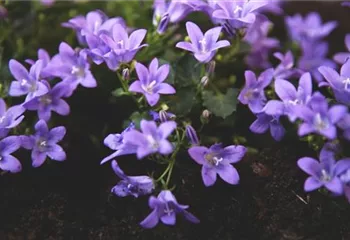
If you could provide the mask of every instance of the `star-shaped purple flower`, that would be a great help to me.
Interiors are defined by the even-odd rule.
[[[121,180],[118,184],[113,187],[111,191],[114,194],[119,197],[133,196],[133,197],[137,198],[140,196],[149,194],[153,191],[155,187],[153,181],[153,179],[147,176],[127,176],[122,170],[119,166],[116,160],[112,161],[111,165],[115,173]]]
[[[215,183],[217,178],[217,174],[226,182],[230,184],[239,184],[239,176],[237,170],[230,164],[240,161],[246,153],[246,148],[239,145],[235,146],[233,145],[223,148],[221,144],[214,144],[209,148],[201,146],[194,146],[189,149],[188,152],[192,159],[202,166],[201,172],[203,181],[205,186],[211,186]]]
[[[274,70],[271,68],[266,70],[262,73],[261,74],[258,79],[256,79],[256,75],[251,71],[245,71],[245,77],[246,83],[244,87],[241,91],[238,97],[238,99],[242,104],[247,105],[248,105],[250,109],[253,113],[257,113],[261,111],[263,108],[265,104],[266,98],[264,91],[264,90],[271,82],[273,78],[273,74]]]
[[[0,138],[4,137],[7,135],[11,128],[13,128],[20,124],[24,117],[22,114],[24,113],[25,109],[25,108],[20,105],[14,106],[6,110],[6,104],[4,100],[0,98]]]
[[[189,51],[194,53],[194,57],[199,61],[205,63],[209,62],[214,56],[217,50],[217,49],[229,46],[231,44],[226,40],[222,40],[218,41],[222,28],[220,27],[216,27],[209,30],[204,34],[201,30],[195,23],[191,22],[187,22],[186,25],[187,32],[192,43],[186,42],[180,42],[176,44],[176,47]]]
[[[169,64],[165,64],[159,67],[158,59],[154,58],[151,62],[148,69],[144,65],[140,63],[136,63],[135,68],[139,79],[132,83],[129,88],[129,91],[133,92],[142,93],[145,97],[150,106],[155,106],[159,100],[161,94],[175,94],[175,90],[172,86],[167,83],[164,83],[169,74],[170,68]]]
[[[18,136],[10,136],[0,140],[0,169],[14,173],[21,172],[22,168],[21,164],[18,159],[11,155],[14,152],[20,148],[21,144],[20,145],[20,140]]]
[[[167,155],[173,152],[173,146],[167,139],[176,128],[176,122],[172,121],[161,123],[158,128],[154,121],[141,120],[140,125],[142,133],[133,129],[129,131],[124,134],[124,138],[125,142],[128,142],[137,146],[136,154],[138,159],[142,159],[148,155],[158,152],[163,155]]]
[[[258,134],[262,134],[266,132],[270,129],[270,133],[273,138],[277,141],[281,141],[285,134],[285,129],[281,123],[280,122],[280,115],[269,115],[263,112],[257,114],[257,119],[251,124],[249,129],[253,132]]]
[[[327,188],[330,191],[338,195],[343,194],[343,188],[341,180],[339,178],[339,174],[343,173],[350,168],[350,158],[343,159],[336,161],[334,157],[334,154],[324,147],[323,147],[320,153],[319,157],[320,161],[309,157],[304,157],[298,160],[297,164],[304,172],[310,175],[305,182],[304,187],[304,191],[309,192],[315,190],[323,186]]]
[[[53,128],[54,129],[49,130],[47,125],[44,120],[39,120],[35,125],[35,129],[36,131],[34,135],[28,136],[20,136],[21,142],[22,147],[29,150],[32,150],[31,156],[32,160],[32,167],[38,167],[42,165],[48,156],[50,159],[58,161],[64,161],[66,158],[66,154],[61,146],[60,147],[57,143],[61,141],[65,135],[66,131],[65,127],[61,126]]]
[[[303,72],[304,71],[294,68],[294,57],[291,51],[287,51],[285,55],[279,52],[274,53],[274,57],[275,57],[281,61],[279,65],[275,68],[274,77],[276,79],[288,79],[291,77],[297,76],[298,78]]]
[[[176,215],[179,214],[183,215],[187,220],[193,223],[199,223],[199,219],[198,219],[193,215],[186,210],[190,206],[179,204],[176,199],[174,195],[168,190],[164,190],[160,192],[157,198],[152,195],[149,199],[149,207],[153,209],[153,211],[139,224],[144,228],[153,228],[159,223],[159,219],[163,223],[167,225],[175,225],[176,221]]]

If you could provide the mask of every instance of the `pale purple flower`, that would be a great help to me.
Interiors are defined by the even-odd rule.
[[[298,78],[303,72],[304,71],[294,68],[294,57],[291,51],[287,51],[285,55],[279,52],[277,52],[273,54],[275,58],[279,59],[281,61],[279,65],[275,68],[274,73],[274,78],[277,79],[288,79],[291,77],[297,76]]]
[[[15,127],[19,124],[20,124],[24,117],[23,114],[25,110],[24,106],[19,105],[13,106],[7,109],[6,110],[6,105],[5,101],[1,98],[0,99],[0,138],[4,137],[9,133],[10,129],[14,128]]]
[[[287,115],[290,121],[294,122],[298,116],[295,113],[295,105],[307,105],[312,95],[312,81],[310,73],[304,73],[301,77],[299,81],[299,85],[297,89],[295,88],[293,84],[286,80],[280,79],[275,80],[274,84],[274,88],[277,95],[281,100],[272,100],[268,101],[263,111],[269,115]]]
[[[281,123],[280,122],[280,115],[269,115],[263,112],[257,114],[257,119],[250,125],[249,129],[253,132],[258,134],[262,134],[266,132],[270,129],[270,133],[273,138],[277,141],[281,141],[285,134],[285,129]]]
[[[48,156],[51,160],[60,161],[64,161],[66,158],[66,154],[62,147],[57,144],[59,142],[63,139],[66,133],[65,127],[61,126],[53,128],[50,130],[44,120],[39,120],[35,125],[35,129],[36,131],[34,135],[28,136],[20,136],[21,142],[22,147],[28,150],[32,150],[31,156],[32,160],[32,166],[37,167],[41,166],[45,161]]]
[[[140,196],[149,194],[153,191],[155,187],[153,181],[153,179],[147,176],[128,176],[124,173],[115,160],[113,160],[111,164],[112,167],[115,173],[121,180],[118,184],[113,187],[111,191],[114,194],[119,197],[133,196],[133,197],[137,198]]]
[[[336,161],[333,153],[323,147],[320,153],[319,157],[320,161],[309,157],[304,157],[299,159],[297,163],[299,167],[306,173],[310,175],[305,182],[304,187],[304,191],[309,192],[315,190],[323,186],[327,188],[330,191],[338,195],[343,194],[343,188],[342,183],[339,177],[339,174],[343,173],[350,168],[350,159],[348,158],[343,159]]]
[[[141,63],[136,63],[135,68],[136,68],[136,72],[138,76],[138,80],[134,81],[129,87],[129,91],[133,92],[142,93],[145,97],[150,106],[155,106],[158,102],[161,94],[175,94],[176,90],[169,84],[164,82],[169,74],[170,68],[169,64],[164,64],[159,67],[159,63],[157,58],[154,58],[151,62],[148,69]]]
[[[142,48],[149,45],[145,44],[141,44],[145,37],[148,30],[142,29],[136,30],[129,35],[128,36],[127,30],[123,26],[119,24],[115,24],[112,29],[112,35],[101,33],[100,37],[103,42],[110,48],[110,51],[106,53],[103,53],[102,57],[110,62],[109,68],[116,70],[119,67],[120,63],[128,63],[133,60],[137,52]]]
[[[21,172],[22,168],[21,164],[18,159],[11,155],[14,152],[20,148],[21,144],[20,145],[20,140],[18,136],[10,136],[0,140],[0,169],[14,173]]]
[[[245,79],[246,83],[244,87],[241,91],[238,97],[238,99],[242,104],[247,105],[248,105],[250,109],[253,113],[257,113],[261,111],[262,110],[264,106],[266,101],[266,97],[264,91],[264,90],[271,82],[273,78],[273,74],[274,70],[271,68],[266,70],[262,73],[261,74],[258,79],[256,79],[256,75],[251,71],[245,71]]]
[[[51,111],[53,111],[60,115],[67,116],[70,112],[70,108],[66,101],[65,102],[62,98],[66,96],[67,92],[71,91],[70,86],[63,82],[59,82],[59,83],[55,85],[52,89],[50,89],[48,93],[39,97],[36,97],[23,104],[23,107],[29,110],[34,110],[38,112],[38,118],[47,121],[51,118]],[[47,82],[47,86],[49,89],[49,85]]]
[[[211,186],[215,183],[217,178],[217,174],[226,182],[234,185],[239,183],[239,175],[235,167],[233,167],[232,163],[236,163],[242,159],[246,152],[246,148],[239,145],[235,146],[233,145],[223,148],[221,144],[214,144],[209,148],[201,146],[194,146],[189,149],[188,152],[192,159],[202,166],[201,172],[203,181],[205,186]]]
[[[350,34],[347,34],[345,37],[345,45],[348,52],[342,52],[335,54],[333,58],[335,62],[337,62],[339,64],[343,64],[348,60],[346,59],[350,59]]]
[[[133,122],[129,124],[129,126],[120,133],[110,134],[104,139],[104,145],[115,151],[114,153],[108,156],[101,161],[101,164],[105,164],[104,163],[119,156],[131,154],[135,154],[136,153],[137,147],[135,144],[128,142],[125,141],[124,136],[126,133],[133,129],[135,129],[135,125]]]
[[[338,102],[348,105],[350,105],[350,62],[348,59],[342,66],[340,70],[340,74],[337,72],[332,68],[325,66],[318,68],[319,71],[323,76],[326,80],[328,84],[332,89],[335,97]]]
[[[138,159],[142,159],[148,155],[158,152],[163,155],[168,155],[173,152],[173,146],[167,139],[176,128],[176,122],[170,121],[162,123],[157,128],[156,122],[152,121],[141,120],[140,124],[141,132],[133,129],[129,131],[124,134],[124,141],[128,142],[137,146],[136,154]]]
[[[316,41],[321,39],[329,35],[334,29],[337,25],[337,21],[331,21],[324,24],[323,25],[322,20],[319,14],[315,12],[311,12],[304,18],[299,14],[294,15],[296,16],[290,17],[286,17],[286,23],[289,34],[293,40],[298,42],[307,41]]]
[[[35,64],[31,66],[29,73],[26,68],[16,60],[13,59],[9,61],[9,68],[11,73],[15,77],[16,81],[12,81],[9,90],[9,96],[21,96],[26,95],[26,101],[27,101],[35,97],[43,95],[47,93],[48,89],[45,84],[41,81],[40,76],[43,64],[42,60],[38,60]]]
[[[139,224],[144,228],[153,228],[159,223],[159,219],[163,224],[170,225],[175,225],[176,221],[176,215],[179,214],[183,215],[187,220],[193,223],[199,223],[200,221],[196,217],[186,210],[190,206],[179,204],[176,199],[174,195],[168,190],[163,190],[157,197],[151,196],[149,199],[149,207],[154,210]]]
[[[298,133],[299,136],[304,136],[311,133],[317,133],[326,137],[331,140],[336,138],[337,134],[336,128],[335,124],[344,117],[347,112],[347,107],[342,105],[335,105],[328,109],[328,103],[325,97],[317,91],[312,97],[309,102],[309,107],[300,105],[295,107],[295,112],[304,122],[299,126]]]
[[[209,62],[213,58],[215,54],[218,49],[229,46],[231,44],[226,40],[222,40],[218,41],[222,28],[220,27],[216,27],[209,30],[203,35],[203,33],[199,27],[195,23],[187,22],[186,25],[187,32],[192,43],[186,42],[180,42],[176,44],[176,47],[194,53],[194,57],[199,61],[205,63]]]

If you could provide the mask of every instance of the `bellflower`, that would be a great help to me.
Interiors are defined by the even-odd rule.
[[[340,72],[340,74],[338,73],[333,69],[329,67],[325,66],[323,66],[318,69],[319,71],[323,76],[331,87],[334,93],[334,95],[337,101],[344,104],[349,105],[350,105],[350,62],[348,59],[342,66]]]
[[[113,187],[111,191],[114,194],[119,197],[134,196],[132,197],[138,198],[139,196],[146,195],[151,193],[155,187],[152,178],[151,178],[147,176],[127,176],[122,170],[119,166],[117,162],[114,160],[111,165],[115,173],[121,180],[118,184]]]
[[[29,110],[34,110],[38,112],[38,118],[47,121],[51,118],[51,110],[59,114],[65,116],[70,113],[70,108],[66,101],[63,100],[62,97],[66,96],[70,90],[70,86],[69,86],[63,82],[57,84],[51,89],[50,89],[48,93],[39,97],[36,97],[23,104],[23,107]],[[48,82],[47,84],[48,88],[49,86]]]
[[[101,164],[105,164],[104,163],[119,156],[125,155],[132,154],[136,153],[137,147],[135,144],[128,142],[125,141],[124,136],[126,133],[133,129],[135,129],[135,125],[132,121],[129,125],[122,133],[113,134],[109,134],[104,140],[104,144],[111,149],[115,151],[114,153],[108,156],[101,161]]]
[[[151,196],[149,199],[149,207],[153,209],[153,211],[139,224],[144,228],[152,228],[156,226],[159,222],[160,219],[163,224],[170,225],[175,225],[176,221],[176,215],[179,214],[183,215],[187,220],[193,223],[199,223],[199,219],[186,210],[190,206],[179,204],[176,199],[174,195],[168,190],[162,190],[157,197]]]
[[[340,119],[344,117],[347,112],[347,107],[342,105],[335,105],[328,109],[328,104],[326,98],[321,94],[317,91],[312,97],[309,102],[309,107],[303,106],[297,106],[295,112],[304,122],[299,126],[298,133],[299,136],[304,136],[313,132],[320,134],[331,140],[335,139],[337,135],[336,127],[335,125]]]
[[[280,115],[269,115],[263,112],[257,114],[257,119],[250,125],[249,129],[253,132],[258,134],[262,134],[266,132],[270,129],[270,133],[273,138],[277,141],[281,141],[285,134],[285,129],[281,123],[280,122]]]
[[[61,126],[53,128],[49,130],[47,125],[44,120],[39,120],[35,125],[35,129],[36,131],[34,135],[28,136],[20,136],[21,142],[22,147],[29,150],[32,150],[31,156],[32,160],[32,167],[38,167],[42,165],[48,156],[50,159],[58,161],[64,161],[66,158],[66,154],[62,148],[62,147],[56,144],[62,140],[66,133],[65,127]]]
[[[139,79],[132,83],[129,88],[129,91],[133,92],[142,93],[145,97],[150,106],[155,106],[158,102],[161,94],[175,94],[175,90],[172,86],[167,83],[164,83],[165,79],[169,76],[170,67],[167,63],[159,67],[158,59],[154,58],[151,62],[148,69],[143,65],[139,63],[136,63],[135,68]]]
[[[343,159],[336,161],[333,154],[329,152],[329,150],[322,148],[321,152],[319,157],[320,161],[309,157],[304,157],[298,160],[297,164],[304,172],[310,175],[305,182],[304,187],[304,191],[309,192],[315,190],[323,186],[327,188],[330,191],[338,195],[343,194],[343,188],[341,180],[339,179],[339,175],[345,171],[350,168],[350,158]]]
[[[286,17],[286,23],[289,34],[293,40],[298,42],[307,41],[314,41],[319,40],[329,35],[331,31],[335,29],[337,25],[337,21],[332,21],[322,24],[322,20],[319,14],[315,12],[311,12],[304,18],[299,14],[292,17]]]
[[[109,67],[115,70],[118,68],[120,63],[128,63],[132,61],[138,51],[142,48],[149,45],[145,44],[141,44],[145,37],[147,32],[148,31],[144,29],[140,29],[133,32],[128,36],[127,30],[123,26],[119,24],[115,24],[112,29],[112,36],[102,33],[100,36],[101,40],[112,50],[102,56],[110,61],[116,62]]]
[[[292,123],[296,120],[297,116],[294,111],[296,105],[307,105],[311,98],[312,92],[312,81],[310,73],[304,73],[301,77],[299,81],[299,85],[297,89],[295,89],[294,85],[288,81],[281,79],[277,79],[274,84],[275,91],[278,96],[281,100],[270,100],[264,108],[265,113],[272,115],[287,115]]]
[[[176,129],[176,122],[170,121],[162,123],[157,128],[156,122],[152,121],[141,120],[140,126],[142,132],[133,129],[125,133],[124,136],[125,141],[136,145],[137,149],[136,153],[139,160],[145,157],[150,154],[158,152],[163,155],[167,155],[173,152],[173,146],[167,139],[170,134]]]
[[[264,106],[266,99],[265,92],[264,94],[264,89],[269,85],[272,80],[273,76],[273,68],[265,70],[263,73],[262,72],[258,79],[256,79],[256,75],[251,71],[245,71],[245,77],[246,83],[244,87],[241,91],[238,97],[238,99],[242,104],[247,105],[249,106],[250,110],[254,113],[260,112]]]
[[[5,137],[11,129],[15,127],[19,124],[20,124],[24,117],[23,114],[25,110],[26,109],[19,105],[11,107],[6,110],[6,104],[4,100],[0,98],[0,138]]]
[[[205,63],[209,62],[214,56],[217,50],[217,49],[229,46],[231,44],[226,40],[222,40],[218,41],[222,28],[220,27],[216,27],[209,30],[203,35],[202,31],[196,24],[191,22],[187,22],[186,25],[187,32],[192,43],[186,42],[180,42],[176,44],[176,47],[189,51],[193,53],[195,58],[199,61]]]
[[[9,96],[21,96],[26,95],[26,101],[27,101],[35,97],[43,95],[47,93],[48,89],[45,84],[42,83],[40,76],[43,64],[42,60],[38,60],[35,64],[31,66],[29,73],[26,68],[16,60],[13,59],[9,61],[9,68],[11,73],[15,77],[16,81],[12,81],[9,90]]]
[[[295,76],[299,77],[303,72],[302,70],[296,69],[294,67],[294,57],[291,51],[289,51],[284,55],[279,52],[274,53],[274,57],[280,60],[280,64],[275,68],[274,73],[274,78],[277,79],[288,79],[291,77]]]
[[[346,59],[350,59],[350,34],[347,34],[345,37],[345,45],[348,52],[342,52],[335,54],[333,58],[335,62],[337,62],[339,64],[343,64],[348,60]]]
[[[205,186],[211,186],[215,183],[217,178],[217,174],[226,182],[234,185],[239,183],[239,176],[237,170],[230,164],[240,161],[246,153],[246,148],[239,145],[235,146],[233,145],[223,148],[221,144],[214,144],[209,148],[201,146],[194,146],[189,149],[188,152],[192,159],[202,166],[201,172],[203,181]]]
[[[18,159],[11,155],[14,152],[20,148],[20,140],[18,136],[10,136],[0,140],[0,169],[14,173],[21,172],[22,168],[21,164]]]

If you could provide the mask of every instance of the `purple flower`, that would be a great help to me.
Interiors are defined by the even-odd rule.
[[[151,193],[155,187],[153,181],[153,179],[147,176],[129,176],[125,175],[125,174],[119,166],[117,162],[114,160],[111,165],[115,173],[121,180],[118,184],[113,187],[111,191],[113,193],[117,196],[120,197],[133,196],[136,198],[140,197],[138,196],[146,195]]]
[[[48,53],[45,49],[39,49],[37,53],[38,59],[42,61],[42,67],[40,75],[40,77],[48,80],[48,79],[53,77],[50,71],[45,68],[48,66],[51,61],[50,55]],[[35,61],[31,59],[27,59],[26,62],[31,65],[34,65],[35,63]],[[54,61],[55,61],[55,59],[51,60]]]
[[[90,64],[88,63],[87,56],[83,51],[75,52],[66,42],[62,42],[59,47],[59,55],[60,63],[55,62],[55,64],[51,63],[49,68],[53,75],[61,78],[66,84],[70,85],[71,89],[70,93],[67,93],[67,97],[71,95],[76,88],[77,88],[80,83],[83,87],[92,88],[96,87],[97,85],[96,81],[90,70]]]
[[[58,161],[64,161],[66,158],[66,154],[62,148],[62,147],[56,144],[62,140],[66,133],[66,129],[62,126],[53,128],[54,129],[49,130],[47,125],[44,120],[39,120],[35,125],[35,129],[36,131],[34,135],[28,136],[20,136],[21,142],[22,147],[29,150],[32,150],[31,156],[32,160],[32,167],[38,167],[42,165],[48,156],[50,159]]]
[[[258,79],[256,79],[256,75],[251,71],[245,71],[245,77],[246,83],[244,87],[241,91],[238,97],[239,101],[243,104],[249,106],[250,110],[254,113],[260,112],[263,108],[266,100],[266,95],[265,97],[264,89],[269,85],[273,78],[273,72],[274,72],[272,68],[266,70],[262,73],[261,74]]]
[[[6,104],[4,100],[0,98],[0,138],[4,137],[7,135],[11,128],[13,128],[20,124],[24,117],[23,114],[25,110],[22,106],[19,105],[11,107],[10,108],[6,110]]]
[[[174,119],[176,117],[175,114],[168,112],[164,110],[160,110],[159,113],[154,111],[150,111],[149,113],[151,116],[154,122],[155,121],[166,122],[166,121]]]
[[[350,7],[350,2],[349,1],[345,1],[340,4],[345,7]]]
[[[9,68],[12,74],[17,81],[12,81],[9,90],[9,96],[19,96],[26,95],[26,101],[27,101],[35,97],[43,95],[47,93],[48,89],[45,84],[41,83],[40,76],[41,72],[43,63],[40,59],[35,64],[31,66],[29,73],[26,68],[16,60],[13,59],[9,61]]]
[[[338,195],[343,194],[343,188],[342,183],[338,175],[350,168],[350,158],[335,161],[334,154],[324,147],[323,147],[320,153],[320,161],[309,157],[304,157],[298,160],[297,164],[304,172],[310,175],[305,182],[304,187],[305,192],[309,192],[324,186],[330,191]]]
[[[177,91],[170,85],[164,82],[169,75],[170,67],[167,63],[159,67],[158,59],[154,58],[151,62],[148,69],[143,65],[137,62],[135,68],[139,79],[132,83],[129,88],[129,91],[133,92],[142,93],[145,97],[150,106],[156,105],[159,100],[161,94],[173,94]]]
[[[106,53],[103,53],[102,57],[106,59],[110,62],[109,68],[116,70],[119,66],[120,63],[127,63],[132,61],[138,51],[142,48],[149,45],[145,44],[141,44],[146,35],[147,30],[141,29],[134,31],[129,37],[126,30],[123,26],[119,24],[114,24],[112,31],[112,36],[104,33],[100,35],[100,39],[110,48],[110,51]]]
[[[20,148],[20,141],[18,136],[10,136],[0,140],[0,169],[14,173],[21,172],[22,168],[21,164],[18,159],[11,155],[14,152]]]
[[[199,61],[205,63],[209,62],[214,56],[217,50],[217,49],[229,46],[231,44],[226,40],[222,40],[218,41],[218,39],[222,29],[221,27],[216,27],[209,30],[203,35],[202,31],[196,24],[191,22],[187,22],[186,25],[187,32],[192,43],[186,42],[180,42],[176,44],[176,47],[189,51],[194,53],[194,57]]]
[[[51,89],[50,89],[48,93],[39,97],[36,97],[23,104],[23,107],[29,110],[33,110],[38,111],[38,115],[39,119],[44,119],[42,120],[48,121],[51,117],[51,110],[59,114],[65,116],[69,114],[70,108],[66,101],[63,100],[62,97],[66,96],[71,89],[65,82],[61,82],[57,84]],[[47,84],[48,88],[49,86],[48,82]]]
[[[176,221],[176,214],[180,214],[184,216],[187,220],[193,223],[199,223],[199,219],[198,219],[193,215],[186,210],[190,206],[179,204],[176,199],[174,195],[168,190],[164,190],[160,192],[157,198],[152,195],[149,199],[149,207],[153,209],[153,211],[139,224],[144,228],[152,228],[156,226],[159,222],[160,219],[163,224],[170,225],[175,225]]]
[[[339,74],[333,69],[329,67],[325,66],[321,66],[318,70],[323,76],[331,87],[334,93],[334,95],[337,101],[344,104],[349,105],[350,105],[350,61],[346,61],[342,66]]]
[[[343,130],[343,134],[344,138],[348,140],[349,142],[350,140],[350,114],[348,113],[346,114],[338,121],[337,126],[341,129]]]
[[[246,153],[246,148],[239,145],[235,146],[233,145],[223,148],[221,144],[214,144],[209,148],[201,146],[196,146],[189,148],[188,152],[192,159],[202,166],[202,178],[205,186],[212,186],[216,182],[217,174],[226,182],[230,184],[239,184],[239,176],[237,170],[230,164],[240,161]]]
[[[193,145],[199,145],[200,143],[199,139],[195,130],[191,125],[187,125],[185,130],[186,134],[186,135],[188,139],[192,146]]]
[[[304,72],[302,71],[294,68],[294,59],[293,55],[291,51],[288,51],[284,56],[283,54],[278,52],[274,53],[274,56],[281,61],[279,65],[275,68],[274,77],[276,79],[287,79],[294,76],[298,76],[298,77]]]
[[[136,153],[137,147],[135,144],[129,142],[125,142],[124,135],[131,130],[135,129],[135,125],[132,121],[129,125],[122,133],[110,134],[104,139],[104,144],[111,149],[115,151],[114,153],[108,156],[101,161],[101,164],[105,164],[104,163],[119,156],[125,155],[132,154]]]
[[[339,174],[339,178],[343,185],[344,194],[348,201],[350,202],[350,167],[343,172],[344,173]]]
[[[309,107],[303,106],[297,106],[295,112],[304,122],[299,126],[298,133],[299,136],[304,136],[313,132],[320,134],[331,140],[336,138],[337,134],[335,125],[347,112],[347,107],[342,105],[335,105],[328,109],[328,104],[326,98],[321,94],[317,91],[312,97],[309,102]]]
[[[279,121],[280,117],[279,115],[269,115],[263,112],[257,114],[257,118],[250,126],[250,130],[255,133],[260,134],[267,132],[269,128],[270,129],[270,133],[273,138],[277,141],[281,141],[285,134],[285,129]]]
[[[227,0],[229,1],[217,1],[216,5],[220,8],[215,10],[212,14],[213,18],[221,19],[226,21],[230,32],[236,32],[236,30],[247,27],[255,22],[256,16],[256,11],[268,3],[261,1]]]
[[[301,77],[299,81],[299,85],[297,89],[292,85],[289,81],[281,79],[277,79],[275,82],[275,91],[278,96],[281,100],[270,100],[264,108],[265,113],[269,115],[287,115],[292,123],[296,120],[297,116],[295,113],[295,105],[307,105],[311,98],[312,92],[312,81],[310,73],[304,73]]]
[[[349,52],[342,52],[335,54],[333,58],[335,62],[339,63],[340,64],[344,64],[347,60],[348,59],[350,58],[350,34],[347,34],[345,37],[345,45],[348,51]]]
[[[305,41],[312,41],[319,40],[329,35],[332,30],[337,26],[337,22],[333,21],[322,24],[321,18],[319,14],[315,12],[311,12],[304,18],[299,14],[292,17],[286,17],[286,24],[290,35],[293,40],[298,42]]]
[[[133,129],[129,131],[124,134],[124,141],[128,142],[137,146],[136,154],[138,159],[142,159],[148,155],[158,152],[163,155],[167,155],[173,152],[173,146],[167,139],[170,134],[176,129],[176,124],[174,121],[170,121],[162,123],[157,128],[156,122],[152,121],[141,120],[140,126],[142,132]]]

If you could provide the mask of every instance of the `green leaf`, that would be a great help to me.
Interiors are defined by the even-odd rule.
[[[129,95],[129,93],[125,92],[122,88],[118,88],[112,92],[112,95],[116,97],[120,97],[125,95]]]
[[[175,73],[175,85],[178,87],[185,87],[190,86],[194,84],[198,84],[200,82],[203,68],[203,65],[198,62],[193,56],[189,55],[186,55],[180,59],[175,65],[174,67]]]
[[[170,71],[168,76],[166,80],[165,81],[165,82],[170,84],[174,84],[175,80],[175,73],[174,69],[169,62],[163,59],[159,59],[159,66],[166,64],[169,64],[170,66]]]
[[[215,115],[224,118],[224,119],[233,113],[236,109],[237,102],[238,90],[236,89],[231,88],[225,93],[227,94],[221,94],[217,95],[214,93],[210,91],[203,91],[202,95],[203,99],[203,105],[208,108],[208,110],[214,114]]]
[[[123,126],[125,128],[131,123],[129,122],[134,122],[136,128],[140,128],[140,124],[141,120],[146,119],[144,120],[148,120],[150,119],[150,115],[146,112],[141,112],[143,113],[137,112],[133,112],[129,118],[131,120],[124,121]]]
[[[177,91],[176,95],[171,96],[168,104],[170,108],[169,112],[170,111],[174,113],[179,116],[183,116],[190,112],[192,108],[196,102],[196,95],[195,91],[191,88],[182,88]]]

